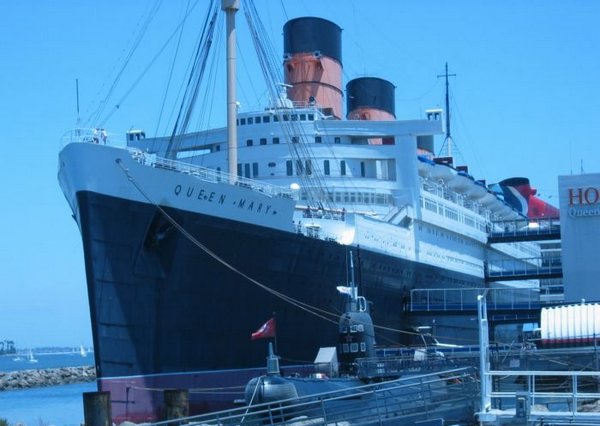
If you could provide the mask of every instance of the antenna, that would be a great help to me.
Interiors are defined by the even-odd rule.
[[[451,115],[450,117],[449,94],[449,82],[448,77],[455,77],[457,74],[448,74],[448,64],[446,61],[445,66],[445,74],[436,76],[439,78],[445,76],[445,98],[446,120],[446,135],[442,148],[448,142],[447,149],[449,158],[452,154],[451,145],[452,140],[451,133],[450,121]]]
[[[76,78],[76,97],[77,115],[77,127],[79,127],[80,123],[80,110],[79,95],[79,91],[78,78]]]
[[[352,294],[351,298],[352,297],[353,301],[356,300],[357,296],[357,289],[355,284],[354,269],[353,258],[353,254],[351,250],[349,251],[350,263],[351,284]]]

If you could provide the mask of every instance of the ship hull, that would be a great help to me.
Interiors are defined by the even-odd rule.
[[[347,282],[347,246],[294,233],[167,207],[80,190],[76,195],[77,215],[83,239],[90,307],[100,390],[111,390],[114,419],[139,421],[158,418],[162,409],[162,389],[180,387],[200,390],[191,396],[191,409],[201,412],[230,407],[241,395],[236,389],[229,392],[199,391],[243,386],[265,363],[266,341],[250,341],[250,334],[274,314],[277,319],[277,350],[284,364],[311,364],[320,346],[334,346],[337,340],[337,315],[341,312],[343,301],[335,287]],[[363,295],[372,302],[374,323],[396,329],[406,329],[412,325],[405,307],[409,290],[413,288],[462,288],[483,286],[480,278],[358,248],[357,276]],[[407,335],[377,330],[379,344],[403,343]],[[463,327],[455,333],[465,338]],[[477,336],[475,327],[466,334]]]

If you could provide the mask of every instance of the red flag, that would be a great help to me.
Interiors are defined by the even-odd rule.
[[[264,338],[270,338],[275,337],[276,331],[276,324],[274,316],[266,322],[255,332],[251,336],[251,340],[259,339]]]

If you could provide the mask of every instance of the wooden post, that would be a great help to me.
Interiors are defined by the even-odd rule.
[[[110,401],[110,392],[106,391],[106,392],[83,392],[84,416],[84,422],[85,426],[112,426],[112,417]]]
[[[166,389],[164,392],[165,414],[165,420],[170,420],[188,417],[189,415],[189,393],[187,389]],[[175,425],[180,423],[171,423]]]

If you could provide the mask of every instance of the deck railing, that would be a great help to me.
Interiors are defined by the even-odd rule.
[[[281,187],[239,176],[177,160],[168,159],[152,154],[146,153],[139,149],[130,147],[125,147],[120,144],[114,144],[114,140],[107,135],[104,139],[101,129],[75,129],[65,133],[62,138],[62,142],[63,146],[72,143],[85,143],[105,145],[109,145],[123,149],[127,149],[134,160],[141,164],[152,167],[174,171],[193,176],[204,181],[214,183],[232,183],[237,186],[246,187],[272,197],[276,196],[293,197],[293,191],[287,188]]]

